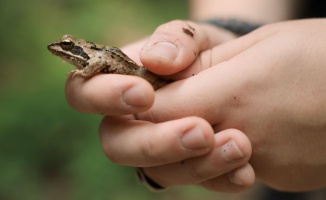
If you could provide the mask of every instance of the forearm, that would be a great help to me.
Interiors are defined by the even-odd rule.
[[[244,0],[240,1],[236,0],[190,0],[190,14],[192,19],[197,20],[202,20],[212,18],[223,18],[227,19],[231,18],[238,19],[255,23],[259,23],[263,24],[292,19],[296,16],[301,1],[295,0]]]

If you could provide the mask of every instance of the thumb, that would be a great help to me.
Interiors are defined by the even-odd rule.
[[[191,65],[199,54],[201,52],[205,50],[229,40],[235,38],[235,35],[225,30],[216,28],[210,25],[196,23],[189,21],[176,20],[162,25],[157,28],[140,52],[140,58],[144,66],[154,73],[162,75],[169,75],[180,71]]]

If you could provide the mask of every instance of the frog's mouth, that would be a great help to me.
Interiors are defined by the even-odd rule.
[[[68,51],[61,48],[60,45],[56,44],[52,44],[48,45],[48,50],[54,55],[58,56],[67,62],[75,66],[80,69],[82,69],[88,65],[88,62],[87,62],[89,58],[87,54],[83,52],[82,51],[82,55],[79,49],[76,54],[76,52],[73,52],[77,50],[76,49],[74,50]]]

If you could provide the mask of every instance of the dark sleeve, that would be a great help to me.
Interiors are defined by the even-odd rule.
[[[301,18],[317,18],[326,17],[326,1],[324,0],[306,0],[304,4],[303,5],[302,13],[300,17]]]

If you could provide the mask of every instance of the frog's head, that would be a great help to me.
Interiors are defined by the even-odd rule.
[[[70,35],[64,35],[61,39],[60,41],[52,43],[48,45],[48,50],[53,54],[60,57],[64,60],[70,63],[75,66],[79,69],[82,69],[88,65],[88,62],[87,62],[90,58],[86,52],[85,49],[85,45],[86,41],[76,39]]]

